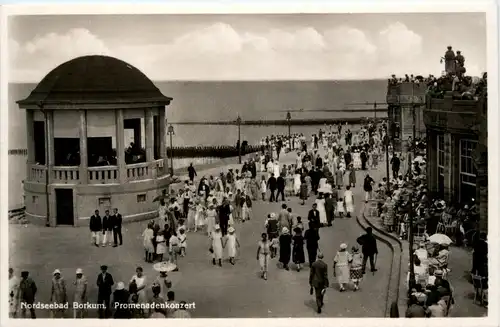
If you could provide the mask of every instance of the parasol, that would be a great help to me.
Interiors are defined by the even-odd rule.
[[[328,188],[324,187],[319,189],[318,188],[318,193],[332,193],[332,190]]]
[[[153,269],[158,272],[170,272],[174,271],[177,267],[175,264],[170,262],[164,261],[165,262],[160,262],[156,263],[153,265]]]
[[[444,234],[437,233],[430,236],[429,240],[431,243],[435,243],[443,245],[448,245],[452,243],[453,242],[448,236]]]

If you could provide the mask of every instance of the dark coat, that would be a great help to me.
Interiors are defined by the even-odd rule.
[[[281,176],[280,175],[277,179],[277,181],[276,185],[278,190],[284,190],[285,188],[285,179]]]
[[[376,240],[373,234],[368,234],[368,233],[361,236],[357,239],[358,245],[359,243],[362,247],[362,252],[364,256],[369,255],[376,254],[378,253],[377,244]]]
[[[111,289],[114,284],[114,281],[112,276],[110,273],[106,273],[106,275],[104,279],[102,273],[100,273],[97,278],[98,294],[99,297],[109,297],[112,293]]]
[[[270,177],[267,183],[268,188],[271,190],[276,190],[277,186],[277,181],[275,177]]]
[[[317,230],[311,229],[307,229],[304,234],[304,238],[306,241],[306,246],[308,250],[311,249],[311,250],[316,249],[320,246],[319,245],[318,243],[320,239],[319,233]]]
[[[293,246],[292,259],[295,264],[301,264],[305,262],[304,245],[304,239],[302,235],[297,235],[293,236]]]
[[[336,203],[337,200],[332,198],[333,197],[329,197],[325,199],[325,211],[326,211],[328,215],[328,213],[332,213],[335,211]]]
[[[113,226],[114,229],[116,230],[120,230],[122,226],[122,216],[119,212],[118,214],[112,216]]]
[[[318,288],[328,288],[329,286],[328,273],[328,268],[327,264],[320,259],[318,259],[311,265],[310,270],[309,284],[313,287]]]
[[[372,189],[372,184],[374,181],[371,177],[367,176],[364,180],[364,191],[367,192],[371,192],[373,188]]]
[[[98,215],[92,215],[90,219],[90,221],[89,225],[90,231],[95,232],[101,231],[103,226],[102,227],[101,217]]]
[[[120,304],[128,304],[130,295],[128,291],[124,289],[122,290],[115,290],[113,293],[113,303]],[[117,308],[116,309],[114,314],[114,318],[118,318],[125,319],[131,318],[131,313],[129,309],[125,307],[121,308],[118,306],[112,305]]]
[[[197,176],[195,168],[193,166],[189,166],[188,169],[188,174],[190,178],[194,178],[194,176]]]
[[[36,293],[37,291],[37,287],[34,281],[29,277],[25,279],[21,279],[20,284],[20,300],[29,304],[31,304],[34,302]]]
[[[102,222],[102,230],[104,231],[108,231],[112,230],[114,222],[113,221],[112,216],[104,216]]]
[[[313,224],[315,224],[318,228],[320,224],[319,211],[314,209],[311,209],[308,214],[308,217],[309,225]]]
[[[290,262],[291,250],[292,236],[288,234],[284,234],[279,237],[279,247],[280,251],[279,262],[280,262],[286,265]]]

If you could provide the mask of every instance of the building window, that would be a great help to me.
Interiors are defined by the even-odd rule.
[[[469,201],[470,199],[475,197],[476,189],[476,181],[477,171],[473,161],[473,153],[477,145],[477,141],[471,140],[466,140],[462,139],[464,140],[460,140],[460,197],[461,201]]]
[[[440,134],[441,135],[437,135],[437,184],[438,182],[437,189],[439,198],[444,198],[444,192],[445,170],[445,156],[444,135]]]
[[[104,198],[99,198],[98,200],[99,206],[104,207],[110,207],[111,205],[111,198],[109,197],[102,197]]]
[[[146,194],[140,194],[138,195],[137,196],[137,201],[138,203],[142,202],[146,202]]]

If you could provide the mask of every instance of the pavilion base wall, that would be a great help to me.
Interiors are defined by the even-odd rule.
[[[122,215],[124,223],[156,218],[158,205],[153,199],[160,194],[163,189],[167,189],[171,181],[168,175],[160,178],[119,184],[88,185],[74,184],[51,184],[48,189],[50,226],[71,225],[67,223],[61,224],[62,219],[58,219],[57,214],[56,189],[71,189],[73,193],[73,226],[88,226],[90,217],[98,209],[102,218],[106,209],[111,210],[116,207]],[[25,182],[26,218],[30,223],[38,225],[45,225],[47,216],[46,201],[47,194],[45,184]]]

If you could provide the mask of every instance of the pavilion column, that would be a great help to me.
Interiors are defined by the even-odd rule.
[[[152,178],[156,178],[156,170],[157,172],[156,166],[154,163],[154,118],[152,108],[146,108],[145,111],[145,134],[146,156],[146,161],[152,164],[150,166],[152,174]]]
[[[35,162],[35,147],[34,124],[34,111],[32,110],[26,110],[26,116],[27,138],[27,178],[29,181],[31,174],[31,167]]]
[[[449,202],[453,202],[453,195],[454,191],[453,186],[454,186],[453,181],[453,158],[454,154],[453,143],[453,139],[451,133],[444,133],[444,157],[445,155],[444,164],[445,164],[444,169],[444,193],[445,201]]]
[[[79,110],[80,121],[79,132],[80,161],[79,172],[79,178],[81,184],[88,184],[88,163],[87,128],[87,110]]]
[[[166,174],[167,170],[166,162],[167,157],[166,148],[166,138],[165,140],[167,127],[166,124],[166,106],[164,107],[160,107],[159,110],[159,133],[160,149],[159,153],[161,158],[163,162],[163,170],[162,168],[163,173],[161,174]]]
[[[126,174],[125,151],[124,127],[124,121],[123,112],[122,108],[115,111],[116,139],[116,149],[117,163],[120,183],[122,184],[126,182],[127,178]]]
[[[54,154],[55,154],[54,143],[54,127],[53,110],[47,110],[45,111],[46,141],[46,164],[48,171],[48,184],[52,184],[53,178],[53,167],[55,163],[55,159]]]

